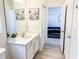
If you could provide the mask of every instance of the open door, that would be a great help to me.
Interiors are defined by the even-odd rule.
[[[73,1],[69,0],[67,6],[68,4],[67,10],[67,14],[66,25],[65,38],[65,46],[64,51],[65,57],[66,59],[70,59],[69,56],[70,58],[69,53],[70,55],[70,49],[71,41],[71,37],[72,31],[71,33],[72,29],[72,25],[73,15]]]
[[[67,10],[67,6],[64,6],[62,10],[62,15],[61,26],[61,30],[60,43],[60,47],[62,52],[64,52],[65,40],[65,34],[66,26],[66,22]]]

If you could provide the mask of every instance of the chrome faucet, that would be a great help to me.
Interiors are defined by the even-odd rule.
[[[23,38],[25,35],[25,33],[23,33],[22,36]]]

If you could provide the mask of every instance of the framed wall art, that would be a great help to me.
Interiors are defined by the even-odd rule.
[[[16,20],[25,20],[25,9],[17,9],[15,10]]]
[[[39,20],[39,8],[29,8],[29,19],[32,20]]]

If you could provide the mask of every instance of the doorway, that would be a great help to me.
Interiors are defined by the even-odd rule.
[[[61,26],[62,12],[62,7],[49,7],[48,10],[48,38],[47,43],[58,45],[60,45],[60,40],[61,30]]]

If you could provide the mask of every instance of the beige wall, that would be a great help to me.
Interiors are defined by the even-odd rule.
[[[63,6],[63,5],[65,2],[65,0],[47,0],[48,7],[59,7]]]

